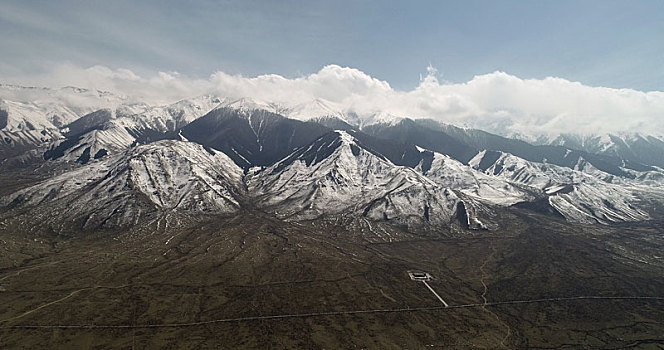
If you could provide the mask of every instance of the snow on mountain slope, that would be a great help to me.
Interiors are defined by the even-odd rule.
[[[243,193],[242,172],[224,153],[205,150],[202,146],[187,142],[164,140],[147,145],[139,146],[102,161],[98,161],[48,180],[0,199],[0,204],[12,208],[36,208],[37,213],[45,207],[60,220],[82,220],[84,226],[125,225],[134,224],[147,213],[158,211],[166,211],[206,213],[233,213],[239,208],[238,197]]]
[[[385,112],[381,111],[364,116],[357,121],[357,125],[360,129],[364,129],[366,127],[374,125],[393,126],[397,124],[406,118],[401,117]]]
[[[111,108],[125,102],[127,98],[107,92],[70,87],[55,89],[17,86],[0,84],[0,109],[8,111],[8,122],[5,131],[15,131],[29,129],[51,129],[61,127],[84,115],[102,108]]]
[[[488,175],[477,170],[447,156],[436,152],[420,149],[420,151],[430,153],[431,163],[427,164],[423,161],[414,169],[421,172],[428,178],[440,185],[444,187],[460,191],[472,198],[481,202],[506,206],[525,201],[534,199],[533,195],[522,186],[518,186],[503,179]]]
[[[448,225],[455,214],[459,199],[453,192],[438,185],[410,168],[396,166],[382,156],[365,147],[349,134],[343,131],[334,131],[323,136],[311,144],[296,151],[283,160],[259,173],[248,175],[247,182],[249,190],[260,206],[274,210],[279,217],[290,219],[313,219],[320,216],[346,213],[376,221],[386,221],[409,226],[430,225]]]
[[[170,105],[156,106],[140,103],[120,105],[113,109],[99,110],[82,117],[72,123],[66,125],[64,130],[70,134],[75,135],[94,129],[100,129],[116,127],[120,127],[128,129],[139,134],[145,131],[163,133],[176,130],[207,113],[225,100],[211,96],[200,96],[200,97],[179,101]],[[103,116],[96,117],[99,113],[107,113]]]
[[[246,98],[234,99],[236,100],[228,99],[224,100],[223,103],[219,104],[217,108],[226,108],[236,110],[242,113],[247,114],[251,112],[259,110],[277,114],[282,114],[284,107],[276,103],[264,101],[257,99],[245,97]]]
[[[46,157],[51,159],[64,157],[65,160],[77,160],[81,157],[87,158],[96,154],[120,152],[137,139],[146,138],[154,138],[156,134],[174,131],[208,112],[224,100],[211,96],[202,96],[183,100],[172,104],[161,106],[152,106],[107,92],[69,87],[57,89],[26,87],[0,84],[0,136],[3,140],[0,144],[0,155],[3,161],[39,147],[50,149],[57,149],[55,158],[51,155]],[[111,111],[107,117],[97,118],[105,110]]]
[[[180,101],[170,105],[162,106],[150,106],[143,103],[119,106],[115,109],[102,109],[84,116],[69,124],[61,130],[68,136],[52,143],[44,155],[45,159],[68,161],[77,161],[84,164],[90,159],[103,157],[110,154],[120,153],[136,142],[146,142],[152,139],[158,139],[167,132],[172,132],[205,114],[223,101],[213,96],[203,96]]]
[[[83,134],[60,140],[53,143],[49,149],[44,152],[43,158],[47,160],[74,161],[85,164],[92,159],[99,159],[111,154],[122,153],[136,141],[135,137],[128,132],[126,128],[111,124],[104,129],[95,129]]]
[[[62,106],[38,106],[33,103],[31,104],[4,100],[0,100],[0,110],[3,110],[7,115],[3,128],[4,131],[11,132],[30,130],[57,129],[56,122],[63,120],[74,120],[78,117]],[[58,118],[54,118],[53,115],[58,115]]]
[[[542,144],[549,144],[559,146],[563,146],[605,156],[614,157],[627,161],[664,167],[664,137],[660,136],[625,132],[625,133],[589,135],[563,134],[551,139],[547,139],[537,140]]]
[[[480,211],[489,212],[497,207],[533,203],[545,205],[549,213],[559,212],[572,222],[606,222],[645,220],[658,215],[653,208],[664,200],[664,165],[664,141],[660,138],[634,134],[560,138],[546,141],[546,145],[563,142],[565,147],[535,146],[482,132],[405,119],[382,112],[360,116],[321,98],[292,106],[246,98],[230,100],[205,95],[162,106],[153,106],[104,92],[72,88],[46,89],[0,85],[0,157],[3,165],[36,162],[49,158],[88,165],[81,168],[70,163],[51,163],[61,171],[73,169],[68,180],[66,174],[20,192],[7,203],[18,208],[52,202],[67,217],[67,206],[75,208],[70,215],[78,215],[99,205],[99,214],[90,214],[89,223],[100,224],[99,217],[125,224],[155,208],[201,208],[206,213],[239,206],[236,196],[227,193],[214,198],[192,199],[196,191],[210,194],[209,181],[167,182],[168,186],[153,181],[162,174],[207,172],[212,178],[219,168],[233,168],[233,191],[242,192],[242,175],[235,165],[199,157],[216,157],[204,150],[220,149],[246,170],[259,165],[246,176],[250,195],[258,205],[286,219],[309,219],[327,215],[344,215],[405,225],[446,225],[456,218],[475,226]],[[140,154],[153,154],[141,171],[151,180],[129,177],[123,186],[117,175],[123,171],[138,174]],[[187,143],[153,141],[175,137],[179,130],[181,138],[198,142],[206,147]],[[92,203],[88,208],[72,200],[80,197]],[[130,189],[109,196],[117,187]],[[414,144],[438,151],[416,150]],[[353,132],[329,132],[330,127]],[[481,148],[504,151],[483,151],[472,158]],[[358,127],[375,138],[361,134]]]
[[[317,98],[309,102],[303,103],[287,108],[282,109],[283,115],[289,118],[304,121],[326,117],[334,117],[346,122],[349,122],[346,114],[342,112],[341,108],[333,103],[319,98]]]
[[[635,177],[632,179],[612,179],[611,183],[623,184],[627,183],[633,186],[640,186],[653,187],[664,188],[664,169],[656,167],[654,171],[639,172],[627,169],[625,170],[631,173]]]
[[[57,114],[66,118],[75,118],[72,113],[62,106],[55,106],[54,109],[48,109],[43,106],[38,106],[32,103],[27,103],[4,100],[0,100],[0,162],[12,157],[17,156],[40,145],[63,138],[61,134],[55,125],[53,124],[56,120],[53,116]]]
[[[22,130],[11,132],[3,130],[0,130],[0,163],[12,157],[17,156],[36,147],[36,146],[60,140],[63,136],[55,129],[44,129],[42,130]]]
[[[234,109],[246,114],[253,111],[261,110],[281,115],[288,118],[303,121],[307,121],[328,118],[336,118],[350,125],[361,128],[371,125],[380,124],[393,125],[404,119],[404,118],[382,111],[371,113],[358,114],[357,112],[321,98],[317,98],[307,102],[295,104],[281,103],[273,103],[251,98],[243,98],[236,100],[227,100],[219,106]]]
[[[543,194],[548,196],[548,203],[570,221],[589,223],[597,222],[603,223],[646,220],[650,218],[647,209],[643,205],[643,196],[648,195],[637,188],[612,184],[601,180],[595,176],[581,171],[544,163],[530,162],[507,153],[482,151],[469,162],[471,166],[486,173],[511,182],[528,186],[538,190]]]
[[[117,108],[115,112],[115,124],[134,130],[150,130],[162,132],[174,131],[209,112],[217,106],[227,101],[227,100],[212,96],[207,95],[189,99],[185,99],[169,105],[159,106],[151,106],[144,103],[128,105],[122,105]]]
[[[7,112],[6,120],[0,128],[10,132],[25,130],[57,129],[65,126],[88,114],[101,109],[108,109],[113,111],[113,117],[121,121],[121,125],[129,127],[154,129],[160,131],[171,131],[199,117],[208,112],[220,103],[229,102],[213,96],[201,96],[182,100],[176,103],[160,106],[153,106],[140,102],[131,103],[129,99],[106,92],[68,87],[59,89],[38,88],[24,87],[0,84],[0,110]]]

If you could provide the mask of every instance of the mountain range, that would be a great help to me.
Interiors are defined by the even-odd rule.
[[[664,197],[664,139],[647,135],[565,135],[528,142],[478,130],[459,127],[428,119],[412,119],[380,112],[364,115],[342,109],[322,99],[290,106],[246,98],[238,99],[203,95],[166,105],[154,105],[106,92],[74,88],[52,89],[1,85],[0,90],[1,175],[6,187],[0,198],[1,215],[39,218],[38,222],[57,232],[87,228],[130,226],[167,216],[174,225],[179,219],[211,215],[229,215],[242,210],[259,210],[291,222],[321,219],[342,220],[348,225],[399,227],[414,232],[442,232],[452,228],[460,230],[490,230],[501,225],[499,217],[515,208],[533,211],[560,220],[590,224],[602,224],[659,219]]]

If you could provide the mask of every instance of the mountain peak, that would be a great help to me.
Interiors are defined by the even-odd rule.
[[[287,117],[303,121],[308,120],[325,117],[335,117],[345,121],[347,118],[340,108],[331,102],[320,98],[317,98],[310,101],[298,104],[284,111]]]
[[[354,144],[356,143],[356,139],[351,134],[344,130],[334,130],[334,131],[338,136],[339,134],[339,138],[343,143],[350,144]]]
[[[362,128],[371,125],[378,124],[382,124],[391,126],[396,125],[404,120],[406,118],[395,115],[389,112],[384,111],[380,111],[370,115],[370,116],[364,119],[361,123],[360,127]]]
[[[220,103],[219,108],[229,108],[237,110],[245,113],[257,110],[262,110],[267,111],[273,113],[278,113],[281,108],[277,104],[253,98],[247,97],[243,97],[238,99],[230,101],[227,103]]]
[[[311,219],[324,215],[336,215],[346,213],[375,221],[389,221],[409,226],[448,225],[457,207],[458,197],[452,192],[442,187],[410,168],[396,165],[383,156],[367,147],[351,133],[341,130],[335,130],[322,136],[312,143],[295,151],[287,158],[264,171],[250,175],[247,182],[249,189],[262,207],[279,207],[278,215],[285,218]]]

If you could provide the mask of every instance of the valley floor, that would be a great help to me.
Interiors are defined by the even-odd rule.
[[[518,211],[509,229],[460,237],[403,235],[394,241],[377,240],[365,228],[352,231],[318,221],[292,225],[258,213],[244,213],[232,218],[215,219],[173,231],[160,221],[124,232],[97,232],[67,236],[30,233],[6,221],[0,228],[0,348],[277,348],[378,348],[382,349],[457,348],[525,348],[544,349],[583,348],[664,348],[664,242],[663,227],[656,223],[614,226],[572,226],[561,221]],[[450,305],[446,309],[423,283],[409,279],[408,271],[426,271],[435,277],[427,283]]]

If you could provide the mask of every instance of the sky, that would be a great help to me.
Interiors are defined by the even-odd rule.
[[[254,94],[262,98],[275,98],[271,88],[289,88],[301,98],[320,97],[347,104],[349,100],[367,110],[382,109],[411,116],[426,115],[470,123],[508,124],[519,118],[523,123],[513,130],[535,127],[545,128],[580,118],[592,125],[608,123],[608,129],[642,129],[663,115],[664,61],[664,1],[365,1],[149,1],[0,1],[0,48],[0,83],[58,87],[69,85],[113,90],[120,93],[142,95],[157,100],[183,98],[196,93],[217,92]],[[328,85],[312,90],[300,83],[324,77]],[[402,102],[408,107],[393,106],[386,96],[412,96]],[[218,85],[242,80],[243,88]],[[468,91],[484,83],[482,92]],[[581,100],[578,93],[593,96]],[[360,98],[375,102],[359,103]],[[506,94],[505,87],[516,89]]]

